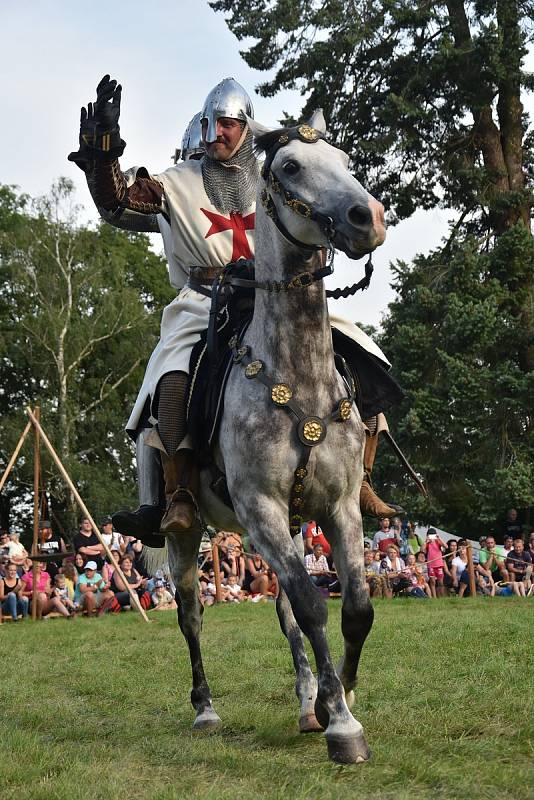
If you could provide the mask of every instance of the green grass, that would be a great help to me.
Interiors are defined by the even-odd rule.
[[[377,601],[375,623],[362,657],[355,713],[364,726],[374,757],[362,766],[342,767],[329,763],[322,734],[299,736],[291,659],[272,605],[214,607],[206,610],[203,639],[205,663],[215,706],[225,725],[219,733],[207,735],[191,735],[190,676],[187,652],[172,613],[153,614],[148,626],[134,614],[90,620],[7,623],[0,627],[2,723],[0,773],[1,800],[90,800],[204,798],[216,800],[310,799],[340,800],[462,798],[534,797],[534,705],[532,689],[532,629],[534,601],[484,599],[423,602],[409,600]],[[330,601],[330,638],[335,658],[340,654],[339,601]]]

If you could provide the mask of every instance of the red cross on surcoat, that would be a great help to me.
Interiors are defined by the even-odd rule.
[[[211,222],[211,226],[205,236],[206,240],[209,236],[228,230],[233,231],[232,244],[232,252],[231,261],[237,261],[239,258],[252,259],[253,255],[248,242],[246,234],[246,230],[253,230],[255,223],[255,212],[243,217],[241,214],[232,212],[229,217],[223,216],[202,208],[200,209]]]

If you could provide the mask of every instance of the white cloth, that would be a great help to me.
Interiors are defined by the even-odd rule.
[[[467,562],[464,562],[458,555],[452,559],[451,566],[456,566],[456,577],[459,581],[463,571],[467,568]]]
[[[164,185],[164,207],[170,219],[170,233],[162,221],[160,228],[164,237],[164,247],[168,262],[170,283],[176,287],[184,286],[190,267],[221,268],[233,260],[252,257],[254,250],[254,228],[255,210],[253,206],[243,215],[221,214],[210,202],[204,188],[200,161],[191,160],[181,163],[154,177]],[[153,398],[159,379],[170,370],[188,372],[192,348],[208,325],[210,302],[209,298],[186,286],[163,311],[160,332],[160,339],[149,360],[141,389],[126,427],[130,431],[135,431],[148,398]]]

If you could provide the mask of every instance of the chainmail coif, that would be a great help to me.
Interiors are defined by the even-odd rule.
[[[255,202],[259,172],[259,165],[253,151],[253,136],[249,129],[242,145],[237,153],[229,161],[221,162],[211,158],[206,154],[202,160],[202,171],[204,186],[210,202],[220,211],[224,213],[234,212],[244,214]]]

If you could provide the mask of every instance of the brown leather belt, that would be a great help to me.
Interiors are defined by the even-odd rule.
[[[189,270],[189,277],[199,284],[212,285],[213,281],[222,273],[223,269],[221,268],[206,268],[197,266],[199,267],[191,267]]]

